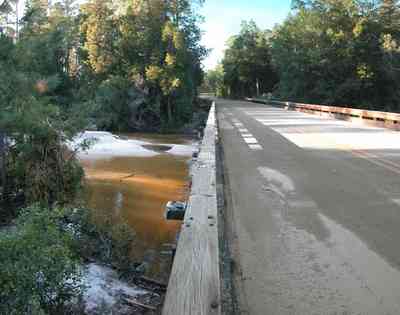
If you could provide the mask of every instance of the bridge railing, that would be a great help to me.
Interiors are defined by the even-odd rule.
[[[290,110],[298,111],[316,114],[323,116],[329,116],[338,119],[354,121],[362,121],[376,126],[380,126],[396,130],[400,130],[400,114],[396,113],[378,111],[341,107],[321,105],[290,102],[253,98],[245,99],[252,102],[274,105]]]
[[[212,104],[197,161],[192,170],[192,187],[180,235],[172,269],[163,310],[163,315],[217,315],[221,314],[220,274],[219,261],[218,224],[216,178],[216,141],[218,134],[215,112],[215,104]]]

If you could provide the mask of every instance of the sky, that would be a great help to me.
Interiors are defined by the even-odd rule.
[[[240,30],[240,25],[243,20],[248,20],[253,19],[259,27],[263,29],[272,28],[275,24],[279,24],[289,15],[291,0],[206,0],[201,12],[205,19],[202,28],[204,32],[202,43],[208,48],[213,49],[209,56],[204,62],[205,69],[211,69],[215,67],[222,58],[226,42],[230,36],[237,34]]]

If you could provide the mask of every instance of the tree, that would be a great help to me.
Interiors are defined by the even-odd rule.
[[[4,202],[6,200],[7,188],[7,180],[6,155],[8,150],[7,145],[7,129],[2,124],[5,114],[10,107],[9,106],[9,102],[14,98],[13,93],[13,82],[16,75],[13,65],[15,63],[14,52],[14,45],[11,38],[5,35],[0,33],[0,111],[4,114],[0,116],[0,172],[1,194],[0,202]]]
[[[271,63],[271,52],[270,41],[271,33],[268,31],[261,31],[253,21],[248,22],[243,22],[241,30],[239,34],[229,39],[228,44],[228,48],[225,52],[225,56],[222,63],[225,75],[224,80],[230,95],[234,97],[238,97],[258,95],[262,92],[268,92],[272,90],[277,81],[277,77]]]
[[[114,18],[113,13],[110,7],[111,1],[97,0],[92,0],[82,6],[82,20],[80,30],[84,37],[84,43],[83,50],[87,56],[87,64],[92,71],[96,74],[106,74],[110,72],[110,68],[114,65],[115,59],[115,55],[117,51],[116,43],[118,39],[118,26]]]
[[[206,73],[203,85],[203,88],[204,92],[209,93],[213,93],[215,96],[224,97],[228,96],[227,93],[226,89],[224,85],[224,72],[222,64],[220,64],[214,69],[210,70]]]
[[[206,51],[200,44],[200,30],[198,26],[198,18],[192,8],[192,1],[182,0],[167,1],[155,0],[127,0],[118,2],[120,9],[116,11],[112,10],[113,4],[107,1],[92,0],[84,6],[81,22],[82,39],[84,46],[82,55],[86,66],[85,72],[92,86],[102,86],[102,82],[112,78],[118,77],[130,82],[131,86],[127,85],[126,96],[130,93],[136,94],[135,100],[143,100],[139,105],[137,101],[125,102],[127,108],[118,112],[130,117],[128,125],[132,128],[143,126],[142,122],[148,120],[153,126],[155,118],[158,114],[159,125],[172,126],[190,120],[192,111],[192,104],[197,92],[197,88],[201,83],[201,60],[205,55]]]
[[[55,203],[66,203],[73,202],[80,189],[83,172],[77,161],[74,153],[68,152],[66,144],[85,124],[79,125],[72,113],[61,105],[58,89],[62,80],[58,79],[64,73],[63,69],[54,66],[52,60],[57,60],[57,48],[45,50],[41,55],[42,47],[38,48],[37,43],[46,43],[45,47],[51,47],[47,31],[43,30],[42,38],[35,34],[30,34],[30,30],[25,28],[20,39],[14,44],[10,37],[0,36],[0,110],[2,114],[0,118],[0,129],[3,135],[2,166],[2,198],[11,203],[2,214],[6,215],[12,211],[15,198],[23,190],[26,203],[38,202],[51,206]],[[43,25],[35,24],[39,28],[44,29],[47,18],[42,21]],[[9,146],[4,146],[5,135],[7,135]],[[46,56],[51,56],[50,60],[46,60]],[[38,20],[32,16],[32,20]]]
[[[15,41],[5,35],[0,36],[0,110],[0,176],[3,196],[9,195],[12,200],[23,190],[26,203],[39,202],[51,207],[56,203],[65,203],[77,196],[83,174],[74,154],[69,153],[65,144],[89,124],[86,113],[98,127],[118,131],[141,130],[160,130],[165,127],[178,128],[192,118],[192,106],[202,78],[201,61],[207,51],[200,44],[201,33],[198,25],[199,19],[192,4],[199,1],[179,0],[128,0],[110,1],[90,0],[78,9],[73,0],[27,0],[20,35]],[[7,8],[3,3],[1,10],[8,12],[11,1],[7,1]],[[11,145],[6,147],[6,137]],[[51,173],[57,180],[51,180]]]
[[[169,124],[173,122],[173,109],[172,98],[181,86],[184,78],[182,71],[183,65],[178,63],[183,62],[185,57],[184,46],[184,40],[182,35],[175,25],[171,22],[167,22],[164,26],[162,35],[162,39],[166,51],[164,60],[162,62],[162,66],[150,65],[146,70],[146,76],[148,80],[159,85],[162,92],[162,95],[166,97],[166,104],[167,120]]]
[[[294,1],[294,10],[284,23],[276,28],[272,40],[273,63],[280,77],[280,81],[276,92],[276,96],[287,99],[302,101],[377,109],[396,110],[399,93],[399,51],[398,47],[399,33],[398,23],[399,9],[397,1],[385,0],[376,1],[330,0]]]

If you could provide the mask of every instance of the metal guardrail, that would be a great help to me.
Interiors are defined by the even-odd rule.
[[[375,125],[397,130],[400,130],[400,114],[396,113],[378,111],[358,109],[344,107],[328,106],[324,105],[308,104],[270,100],[266,100],[254,98],[249,98],[245,100],[252,102],[275,105],[286,109],[317,114],[326,115],[339,119],[346,120],[362,120]]]
[[[211,107],[197,162],[192,169],[192,187],[179,240],[170,278],[163,310],[163,315],[221,315],[221,302],[219,256],[218,223],[216,179],[216,144],[218,133],[215,112],[215,102]]]

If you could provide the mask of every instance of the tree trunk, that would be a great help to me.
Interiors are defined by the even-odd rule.
[[[2,198],[4,198],[4,191],[6,187],[6,169],[5,165],[6,159],[6,136],[4,132],[0,131],[0,185],[2,194]]]
[[[168,123],[171,124],[172,122],[172,111],[170,99],[170,96],[168,96],[167,107]]]

